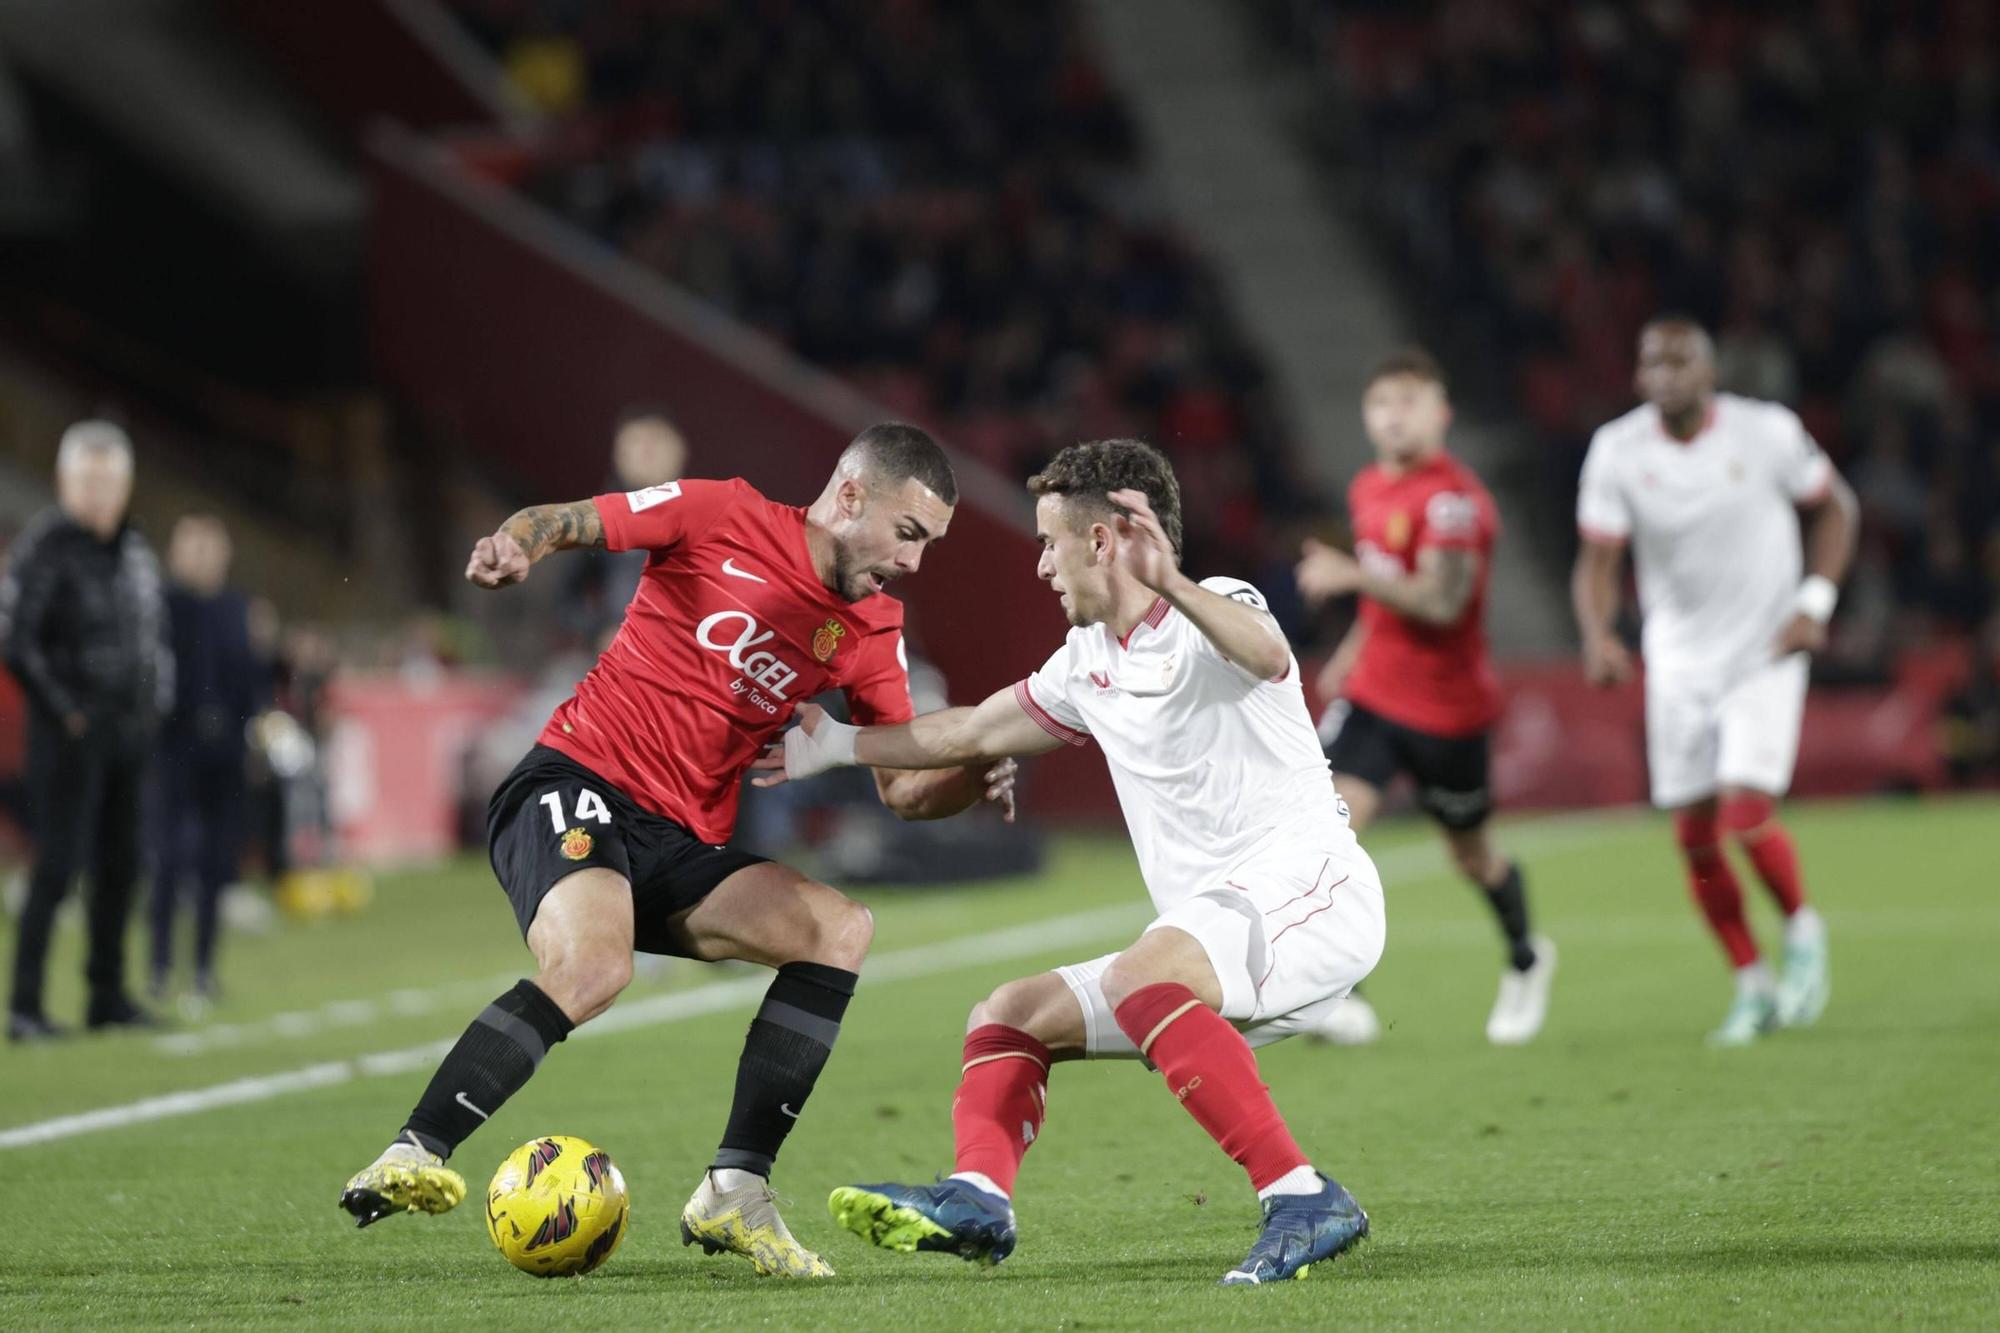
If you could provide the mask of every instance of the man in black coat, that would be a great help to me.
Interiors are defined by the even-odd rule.
[[[79,868],[89,873],[86,1023],[93,1028],[148,1026],[156,1020],[132,1002],[124,983],[124,935],[138,872],[143,784],[157,722],[173,697],[161,570],[148,544],[125,521],[133,481],[133,454],[126,433],[107,421],[83,421],[65,431],[57,459],[58,504],[37,516],[16,540],[0,591],[0,654],[29,699],[29,813],[36,854],[17,939],[8,1020],[9,1040],[30,1041],[64,1035],[43,1010],[43,982],[55,910]]]
[[[165,998],[171,969],[173,922],[182,892],[191,886],[194,911],[193,996],[198,1004],[215,999],[214,963],[221,891],[236,878],[243,828],[247,723],[262,707],[268,671],[251,650],[247,599],[227,584],[232,545],[225,525],[213,515],[189,514],[177,521],[168,548],[168,614],[175,667],[175,700],[161,728],[158,751],[159,830],[156,875],[151,906],[151,991],[155,999]]]

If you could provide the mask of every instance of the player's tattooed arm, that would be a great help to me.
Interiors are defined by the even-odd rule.
[[[601,517],[594,502],[587,499],[570,503],[529,507],[519,511],[502,524],[500,531],[512,534],[532,561],[552,551],[585,546],[604,546],[605,538]]]
[[[581,547],[600,547],[606,544],[602,521],[593,501],[587,499],[571,503],[526,507],[508,518],[492,536],[479,540],[468,562],[465,578],[479,586],[492,589],[523,581],[532,565],[551,551]]]

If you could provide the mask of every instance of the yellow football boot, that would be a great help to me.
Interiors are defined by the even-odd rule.
[[[444,1213],[463,1201],[467,1188],[461,1175],[445,1166],[441,1157],[408,1140],[398,1140],[367,1168],[349,1179],[338,1204],[357,1219],[357,1226],[364,1227],[398,1212]]]
[[[766,1180],[753,1176],[749,1183],[726,1191],[717,1187],[713,1170],[708,1172],[682,1212],[681,1233],[684,1245],[700,1244],[707,1254],[727,1252],[746,1256],[761,1275],[800,1278],[834,1277],[834,1269],[825,1259],[796,1242],[776,1208],[777,1199]]]

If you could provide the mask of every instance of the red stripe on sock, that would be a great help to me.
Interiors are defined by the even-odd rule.
[[[965,1068],[952,1110],[956,1149],[954,1170],[982,1172],[1010,1194],[1028,1147],[1040,1133],[1045,1118],[1047,1070],[1051,1060],[1048,1047],[1025,1031],[1001,1024],[985,1024],[968,1034],[964,1047]]]
[[[1248,1172],[1253,1187],[1260,1189],[1307,1162],[1262,1082],[1253,1051],[1232,1025],[1202,1004],[1188,987],[1171,982],[1141,987],[1116,1009],[1116,1019],[1127,1036],[1145,1051],[1183,1105],[1225,1152]]]

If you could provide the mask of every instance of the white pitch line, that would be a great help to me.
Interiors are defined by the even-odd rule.
[[[310,1065],[269,1075],[259,1075],[28,1124],[0,1132],[0,1149],[20,1148],[94,1132],[162,1120],[346,1083],[359,1078],[408,1072],[433,1066],[451,1047],[455,1037],[411,1047]],[[871,960],[867,975],[870,981],[913,979],[943,973],[974,963],[1001,961],[1101,939],[1128,935],[1148,918],[1144,903],[1132,903],[1017,927],[894,951]],[[608,1012],[572,1035],[587,1038],[754,1005],[768,989],[769,977],[760,975],[729,979],[684,991],[654,996]]]
[[[121,1128],[343,1084],[360,1078],[409,1072],[431,1067],[452,1047],[454,1037],[410,1047],[319,1063],[44,1120],[0,1131],[0,1149],[20,1148],[104,1130]],[[1152,914],[1146,901],[1142,899],[1111,907],[892,951],[870,959],[865,976],[869,983],[922,978],[968,966],[1022,957],[1101,940],[1128,939]],[[754,1005],[769,987],[761,973],[646,998],[610,1010],[573,1034],[573,1039],[589,1038]],[[1385,882],[1443,868],[1438,846],[1423,842],[1389,849],[1373,858]],[[1525,840],[1543,850],[1594,840],[1605,833],[1599,821],[1552,821]]]

